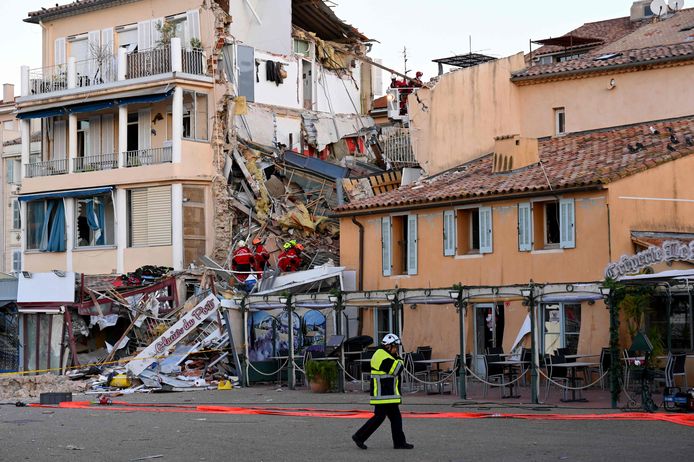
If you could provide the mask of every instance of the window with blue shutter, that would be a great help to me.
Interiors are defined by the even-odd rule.
[[[443,216],[443,232],[444,256],[454,256],[456,251],[456,243],[457,239],[456,234],[456,219],[454,210],[445,210]]]
[[[384,276],[391,276],[392,259],[391,248],[392,250],[391,229],[391,217],[383,217],[381,224],[382,257],[382,271]]]
[[[532,251],[532,218],[531,203],[518,203],[518,245],[519,251]]]
[[[560,248],[575,248],[575,212],[574,199],[561,199],[559,203],[560,215]]]
[[[480,247],[479,249],[480,253],[491,253],[493,249],[492,240],[492,211],[491,207],[479,207],[479,230],[480,238],[479,236]]]
[[[418,264],[417,257],[417,215],[408,215],[407,220],[407,274],[412,275],[417,274],[417,268]]]

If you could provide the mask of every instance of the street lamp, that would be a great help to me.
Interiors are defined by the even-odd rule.
[[[533,404],[538,404],[538,374],[537,369],[538,355],[536,343],[535,309],[534,283],[531,279],[529,286],[520,289],[521,294],[526,300],[530,314],[531,330],[531,399]]]
[[[466,388],[466,363],[465,340],[465,315],[464,304],[462,300],[463,293],[462,289],[451,289],[449,292],[449,297],[455,300],[454,304],[459,317],[459,328],[460,352],[458,370],[455,372],[458,377],[458,392],[461,399],[467,399]]]
[[[617,310],[613,300],[614,294],[609,286],[600,286],[599,289],[610,315],[610,337],[609,341],[611,361],[610,366],[610,381],[611,403],[611,408],[616,409],[617,404],[619,372],[618,368],[619,344],[619,336],[618,331],[619,323]]]
[[[393,302],[396,298],[396,293],[389,292],[385,294],[387,300],[391,302]]]
[[[279,302],[284,305],[287,305],[289,298],[285,296],[280,296],[279,298]]]
[[[336,304],[338,303],[339,299],[340,298],[336,295],[329,295],[328,298],[331,303]]]
[[[457,300],[460,294],[460,290],[455,290],[449,290],[449,295],[451,299]]]

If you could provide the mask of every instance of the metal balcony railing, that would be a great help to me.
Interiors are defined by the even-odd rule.
[[[170,146],[166,147],[127,151],[123,153],[124,158],[122,163],[126,167],[133,167],[166,163],[172,162],[172,150]]]
[[[396,88],[388,88],[386,92],[387,93],[388,109],[388,118],[396,120],[406,120],[408,117],[407,101],[408,95],[419,89],[415,87],[398,87]]]
[[[169,46],[161,46],[163,47],[152,48],[134,52],[127,55],[126,60],[126,79],[130,79],[149,76],[171,72],[171,54]]]
[[[68,159],[54,159],[54,160],[35,162],[26,165],[26,177],[28,178],[67,174],[68,172]]]
[[[73,160],[73,171],[76,173],[81,172],[98,171],[118,168],[118,158],[117,153],[110,153],[106,154],[102,154],[91,156],[78,157]]]
[[[182,50],[182,72],[198,75],[206,75],[206,61],[203,49],[193,48],[195,49]]]
[[[34,95],[47,93],[64,90],[68,88],[68,81],[67,64],[33,69],[29,70],[29,94]]]
[[[88,87],[116,81],[117,77],[117,68],[115,55],[108,55],[101,57],[75,62],[76,74],[76,87]]]

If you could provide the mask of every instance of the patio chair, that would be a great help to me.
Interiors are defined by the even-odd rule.
[[[425,360],[425,356],[421,353],[415,352],[413,353],[409,353],[410,361],[410,369],[408,369],[413,376],[417,379],[427,382],[430,380],[430,372],[429,367],[425,364],[420,364],[415,361]],[[414,379],[412,379],[412,384],[411,390],[413,390],[415,385],[419,389],[425,389],[426,391],[426,386],[420,387],[420,385],[425,385],[427,384],[422,384]]]
[[[551,381],[562,384],[562,381],[565,386],[569,386],[568,369],[564,368],[556,368],[552,367],[552,364],[565,363],[563,356],[553,355],[551,356],[545,356],[545,364],[547,375],[551,380],[546,380],[546,388],[545,401],[547,401],[550,391],[550,386],[554,385]],[[562,387],[563,397],[565,400],[567,396],[566,394],[567,390]]]
[[[361,370],[361,387],[362,391],[366,391],[364,387],[366,383],[370,382],[371,378],[370,376],[371,368],[370,361],[364,361],[360,363],[361,365],[360,372]],[[373,357],[374,351],[367,351],[362,352],[360,359],[364,360],[365,359],[369,359],[369,360]]]
[[[588,368],[588,373],[590,378],[590,382],[592,382],[593,374],[597,374],[600,379],[600,385],[601,389],[605,390],[605,378],[604,373],[610,370],[611,364],[611,353],[609,348],[603,347],[601,350],[599,366],[597,367],[592,367]]]
[[[671,375],[670,386],[672,387],[676,386],[675,380],[677,376],[683,377],[684,381],[684,385],[683,389],[687,389],[688,387],[686,370],[685,366],[686,360],[687,355],[685,353],[673,355],[673,363],[671,371]]]
[[[521,372],[523,372],[522,379],[523,385],[528,385],[528,375],[531,367],[532,359],[532,350],[524,347],[522,347],[521,352],[520,359],[525,363],[521,365]]]
[[[424,360],[430,360],[432,356],[432,347],[430,346],[420,346],[416,348],[416,353],[418,353],[422,354]]]
[[[624,389],[628,390],[630,386],[630,380],[632,371],[636,368],[633,360],[634,356],[631,355],[628,349],[623,349],[624,371]]]
[[[503,398],[503,391],[505,384],[504,368],[501,365],[489,364],[501,360],[501,357],[497,355],[484,355],[483,357],[486,374],[485,377],[484,392],[483,396],[486,398],[489,385],[487,382],[497,382],[500,390],[500,397]]]
[[[487,347],[486,350],[487,354],[492,355],[503,355],[504,353],[503,348],[501,347]]]

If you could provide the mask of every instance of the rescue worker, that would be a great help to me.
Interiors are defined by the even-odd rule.
[[[402,419],[399,407],[401,402],[400,385],[400,376],[405,365],[398,355],[398,348],[401,342],[397,335],[390,333],[383,338],[380,348],[374,354],[370,361],[371,369],[370,404],[374,405],[374,415],[351,437],[360,449],[367,449],[365,442],[384,421],[387,416],[390,421],[394,449],[413,449],[414,445],[407,443],[402,427]]]
[[[300,254],[304,247],[293,240],[283,244],[283,250],[278,257],[278,268],[283,272],[294,272],[299,270],[302,260]]]
[[[254,267],[255,271],[259,273],[259,276],[261,276],[268,262],[270,257],[268,252],[263,245],[263,241],[257,237],[252,240],[253,249],[253,253]]]
[[[247,246],[245,240],[240,240],[237,244],[232,256],[232,271],[240,273],[234,275],[239,282],[244,282],[252,270],[253,258],[253,254]]]

